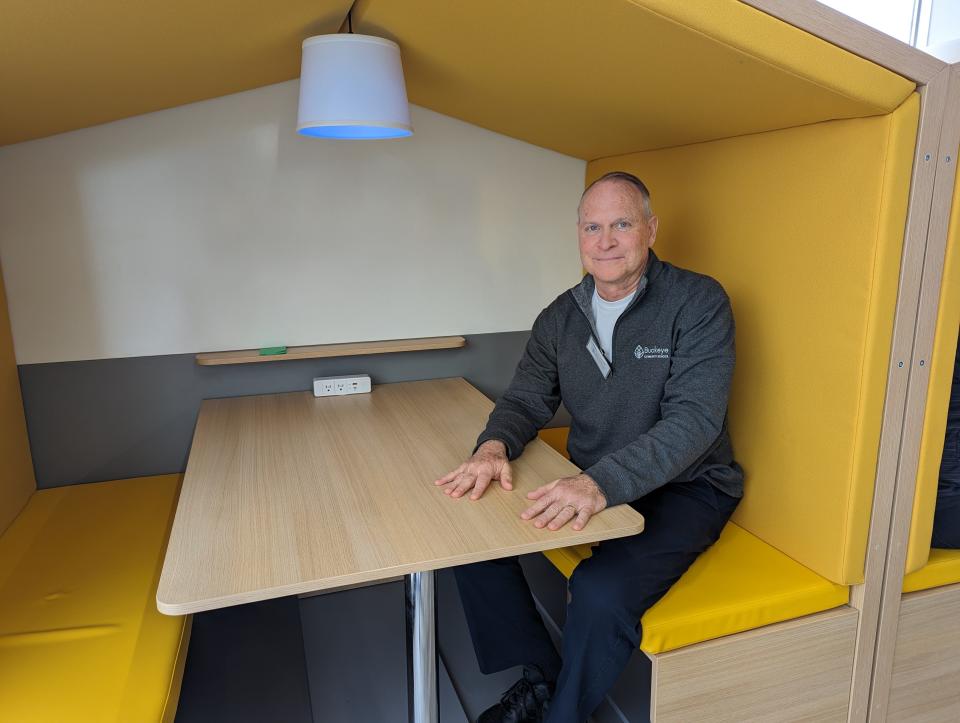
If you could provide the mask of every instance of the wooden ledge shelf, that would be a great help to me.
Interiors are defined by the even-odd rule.
[[[272,355],[260,355],[258,349],[248,350],[204,353],[195,355],[198,365],[216,365],[270,362],[289,360],[363,355],[458,348],[465,346],[466,340],[461,336],[440,337],[345,343],[309,346],[288,347],[286,354]]]

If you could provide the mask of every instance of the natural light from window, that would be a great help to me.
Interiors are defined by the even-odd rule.
[[[960,0],[819,0],[829,6],[902,41],[922,49],[941,45],[960,37]]]
[[[906,43],[911,43],[911,31],[915,8],[919,3],[915,0],[821,0],[821,2]]]

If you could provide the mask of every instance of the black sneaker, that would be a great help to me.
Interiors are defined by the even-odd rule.
[[[522,678],[503,694],[499,703],[484,711],[477,720],[477,723],[540,723],[545,717],[554,688],[553,684],[546,681],[537,668],[525,666]]]

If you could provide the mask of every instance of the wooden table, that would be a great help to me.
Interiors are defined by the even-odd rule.
[[[539,530],[518,517],[528,504],[524,494],[547,481],[574,473],[577,468],[540,441],[534,441],[513,464],[515,489],[509,493],[493,485],[480,501],[449,498],[431,482],[460,463],[470,452],[494,405],[462,378],[379,385],[369,394],[316,398],[307,392],[208,400],[202,404],[156,597],[159,611],[175,616],[255,601],[407,575],[408,617],[412,664],[411,717],[417,721],[437,721],[434,585],[434,569],[636,534],[642,530],[643,518],[627,505],[605,510],[578,533],[569,524],[559,531]]]

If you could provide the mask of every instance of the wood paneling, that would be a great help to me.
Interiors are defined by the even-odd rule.
[[[201,353],[196,356],[197,363],[201,365],[216,365],[254,363],[300,359],[351,356],[403,352],[459,348],[465,345],[465,339],[459,335],[458,336],[438,337],[321,345],[288,347],[286,354],[272,355],[260,355],[258,350],[251,350]]]
[[[936,174],[935,183],[925,206],[913,202],[910,208],[918,214],[929,208],[927,231],[922,254],[917,248],[904,260],[900,297],[909,299],[916,310],[910,324],[909,354],[904,354],[905,366],[909,371],[900,444],[896,449],[897,466],[889,538],[885,546],[886,559],[872,680],[869,715],[871,719],[883,720],[887,712],[888,693],[891,689],[894,647],[899,638],[898,632],[899,610],[926,407],[931,355],[937,318],[948,227],[956,173],[956,157],[960,136],[960,65],[941,72],[935,83],[946,83],[948,88],[937,147],[931,151]]]
[[[651,720],[657,723],[670,723],[763,721],[767,723],[804,720],[841,721],[846,720],[856,630],[857,610],[846,607],[786,622],[653,656],[653,678]]]
[[[960,584],[905,595],[901,602],[896,645],[886,720],[916,723],[937,723],[960,720],[960,607]]]

